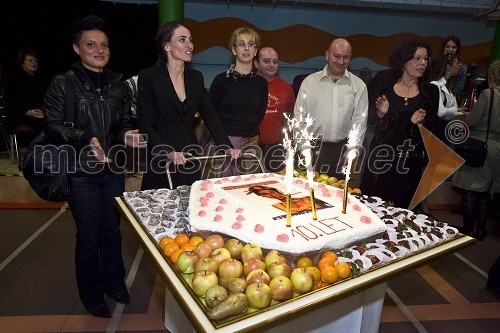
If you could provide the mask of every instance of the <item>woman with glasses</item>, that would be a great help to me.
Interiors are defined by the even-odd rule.
[[[439,92],[436,86],[429,84],[426,78],[431,57],[431,50],[429,45],[419,40],[409,40],[400,45],[391,55],[389,59],[390,70],[384,73],[384,77],[376,80],[377,85],[370,85],[369,89],[376,91],[376,95],[370,101],[370,108],[369,117],[375,125],[375,133],[371,146],[367,168],[364,173],[362,189],[364,194],[378,196],[387,201],[391,201],[398,207],[408,208],[410,204],[422,174],[422,168],[426,163],[425,149],[419,129],[419,125],[432,129],[436,121],[439,102]],[[377,160],[377,156],[383,156],[383,160]]]
[[[195,160],[188,161],[189,156],[202,155],[202,148],[198,146],[195,132],[196,114],[199,113],[217,144],[229,149],[231,145],[219,119],[214,111],[207,92],[204,86],[204,80],[201,73],[186,66],[192,59],[194,46],[191,34],[187,27],[177,22],[169,22],[159,27],[155,39],[155,45],[159,55],[156,64],[141,71],[138,76],[138,102],[137,107],[138,125],[141,131],[147,135],[148,141],[148,155],[147,172],[143,175],[142,190],[170,187],[166,172],[167,158],[170,162],[172,179],[174,188],[180,185],[190,185],[201,177],[200,164]],[[228,152],[236,159],[238,152],[231,148]]]
[[[259,126],[264,117],[268,101],[268,88],[267,81],[257,73],[253,66],[253,60],[260,45],[259,35],[252,29],[242,26],[234,31],[230,39],[229,47],[235,57],[235,63],[231,65],[228,70],[216,76],[211,85],[209,92],[213,105],[218,114],[234,148],[255,153],[260,159],[259,136]],[[254,165],[241,165],[244,169],[237,170],[233,162],[229,167],[223,166],[221,176],[228,176],[240,173],[251,173],[257,171],[252,169]]]

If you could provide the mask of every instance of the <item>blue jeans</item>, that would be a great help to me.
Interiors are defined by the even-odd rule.
[[[125,270],[121,250],[120,215],[113,203],[113,198],[122,195],[124,190],[124,179],[123,174],[117,174],[110,172],[105,172],[98,175],[86,176],[75,176],[70,178],[70,189],[69,204],[77,229],[75,254],[76,274],[77,282],[80,298],[85,307],[91,308],[104,304],[104,292],[115,293],[126,291],[124,280]]]

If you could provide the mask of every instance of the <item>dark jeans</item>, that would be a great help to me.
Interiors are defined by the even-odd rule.
[[[285,156],[285,151],[283,145],[279,143],[274,144],[259,144],[262,151],[262,155],[264,159],[264,166],[266,172],[270,172],[277,173],[285,168],[285,162],[284,164]]]
[[[68,200],[77,228],[75,256],[76,275],[80,298],[85,307],[92,308],[105,303],[104,298],[104,292],[117,293],[127,290],[124,281],[125,270],[121,250],[120,215],[113,203],[113,198],[122,195],[124,190],[124,179],[123,174],[115,174],[108,171],[101,174],[81,177],[75,176],[70,178],[70,195]]]

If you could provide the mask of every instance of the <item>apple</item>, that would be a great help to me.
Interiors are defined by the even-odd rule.
[[[192,251],[185,251],[181,253],[180,252],[177,262],[177,266],[180,272],[183,273],[193,273],[194,271],[195,264],[199,259],[200,258],[198,254]]]
[[[229,251],[225,248],[221,247],[222,248],[217,248],[211,252],[210,257],[214,259],[217,263],[218,265],[221,262],[226,259],[231,259],[231,255]]]
[[[244,263],[243,265],[244,271],[244,275],[246,276],[252,271],[256,269],[260,269],[264,270],[266,267],[265,263],[261,260],[257,258],[251,258],[249,261]]]
[[[263,255],[262,250],[258,245],[250,243],[248,243],[242,248],[241,253],[241,259],[243,263],[247,262],[252,258],[257,258],[261,261],[263,259]]]
[[[199,243],[194,247],[193,252],[194,252],[198,254],[200,258],[204,258],[209,257],[213,250],[209,244],[204,241]]]
[[[246,281],[247,285],[248,285],[256,283],[260,283],[269,284],[270,280],[270,278],[268,274],[262,269],[255,269],[250,272],[246,278]]]
[[[193,290],[197,296],[204,297],[206,292],[209,288],[218,284],[218,277],[214,272],[205,270],[203,271],[198,271],[194,276],[192,282],[192,286]]]
[[[271,288],[267,284],[259,283],[255,283],[248,286],[245,292],[248,302],[249,306],[253,308],[262,309],[268,307],[272,299],[271,294],[272,296]]]
[[[314,283],[314,279],[312,274],[308,272],[305,268],[297,268],[292,271],[292,272],[290,276],[290,279],[293,285],[295,291],[301,294],[307,293],[308,292],[312,290]]]
[[[271,296],[274,300],[281,301],[285,301],[291,299],[293,296],[294,288],[292,283],[290,279],[284,276],[277,276],[270,281],[269,286],[271,289]]]
[[[266,270],[269,275],[271,279],[278,276],[283,276],[289,278],[291,274],[291,270],[290,266],[286,263],[281,262],[273,262],[268,266]]]
[[[286,259],[279,251],[275,250],[270,250],[266,255],[264,261],[267,267],[273,263],[276,262],[281,262],[286,263]]]
[[[228,249],[231,254],[231,257],[235,259],[241,259],[241,252],[244,245],[240,240],[233,238],[234,239],[230,239],[224,244],[224,248]]]
[[[181,273],[181,275],[184,281],[191,287],[192,287],[192,282],[194,275],[194,273]]]
[[[238,278],[242,276],[243,272],[243,265],[239,260],[233,259],[224,259],[219,265],[218,273],[220,277],[234,278]]]
[[[200,258],[195,264],[195,272],[205,270],[212,271],[215,273],[219,272],[218,271],[218,264],[214,259],[214,258],[209,257],[207,258]]]
[[[222,248],[224,245],[225,244],[224,239],[221,235],[215,234],[214,234],[207,237],[204,242],[205,242],[209,245],[210,245],[213,250],[220,248]]]

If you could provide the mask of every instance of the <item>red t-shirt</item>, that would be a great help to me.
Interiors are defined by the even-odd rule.
[[[264,144],[274,144],[281,143],[283,136],[284,112],[293,113],[295,101],[295,96],[291,87],[287,82],[275,76],[272,81],[268,82],[268,103],[265,116],[259,127],[260,133],[259,143]]]

